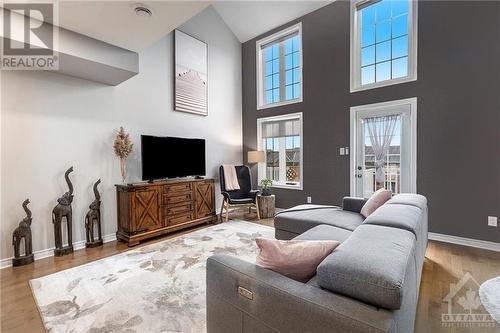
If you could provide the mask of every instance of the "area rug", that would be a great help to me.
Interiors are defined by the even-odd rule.
[[[481,285],[479,291],[480,298],[481,302],[485,308],[491,315],[496,322],[500,324],[500,276],[488,280]]]
[[[254,261],[257,249],[254,241],[256,237],[265,237],[274,238],[274,229],[270,227],[242,221],[234,221],[213,226],[181,236],[146,246],[30,281],[31,288],[44,324],[47,331],[51,333],[66,332],[76,333],[81,332],[101,333],[126,332],[206,332],[206,327],[206,271],[206,261],[209,256],[216,254],[228,254],[250,261]]]

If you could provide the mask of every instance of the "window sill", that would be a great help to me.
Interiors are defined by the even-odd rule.
[[[302,96],[301,98],[285,101],[280,102],[271,104],[267,104],[258,106],[257,109],[258,110],[266,109],[276,107],[293,104],[303,102]]]
[[[350,92],[352,93],[367,90],[383,87],[415,81],[417,80],[416,74],[415,76],[407,76],[407,77],[390,80],[383,81],[365,85],[353,87],[351,86]]]
[[[295,185],[277,184],[273,184],[273,185],[269,187],[274,188],[287,189],[298,190],[303,190],[303,188],[302,184]]]

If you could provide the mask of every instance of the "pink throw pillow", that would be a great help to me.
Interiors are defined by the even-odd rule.
[[[360,212],[364,217],[368,217],[371,214],[377,209],[388,201],[392,196],[392,191],[381,188],[374,193],[373,194],[367,201],[363,206]]]
[[[287,240],[289,241],[261,238],[257,238],[256,242],[259,249],[259,253],[256,260],[256,264],[260,266],[276,272],[298,281],[305,282],[315,275],[317,266],[341,243],[339,241],[331,240],[313,241],[315,240]]]

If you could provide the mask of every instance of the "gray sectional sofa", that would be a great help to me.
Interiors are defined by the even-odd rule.
[[[364,220],[359,212],[365,200],[357,198],[344,198],[343,207],[302,205],[278,214],[275,218],[276,239],[326,240],[332,239],[341,241],[341,245],[318,266],[316,275],[305,284],[234,257],[221,255],[210,257],[207,262],[207,333],[267,332],[413,332],[422,269],[427,242],[427,201],[424,196],[413,194],[398,194]]]

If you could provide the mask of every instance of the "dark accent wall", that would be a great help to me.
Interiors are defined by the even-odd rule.
[[[306,196],[311,196],[315,204],[341,204],[342,197],[349,195],[349,156],[339,156],[339,148],[349,146],[350,134],[349,113],[352,106],[414,97],[418,97],[417,144],[417,191],[429,199],[429,230],[433,232],[496,242],[500,242],[500,228],[487,227],[487,215],[500,216],[500,3],[496,1],[478,2],[420,1],[418,12],[418,81],[353,93],[350,93],[350,10],[348,1],[338,1],[247,42],[242,45],[243,97],[243,125],[244,161],[248,150],[256,150],[256,126],[257,118],[303,111],[304,190],[272,189],[277,196],[277,207],[285,208],[306,202]],[[256,62],[255,41],[297,22],[302,22],[303,36],[303,102],[295,104],[261,110],[256,110]],[[256,167],[252,172],[255,180]]]

